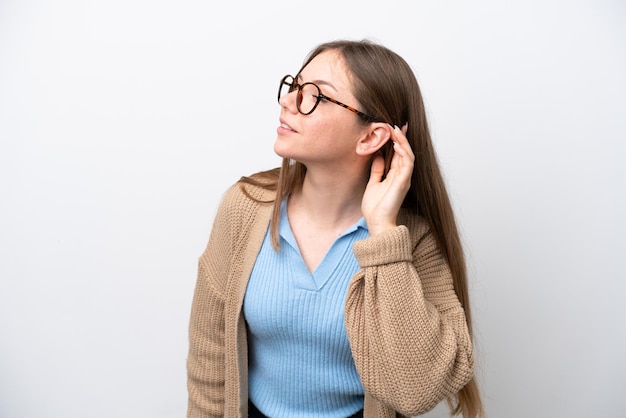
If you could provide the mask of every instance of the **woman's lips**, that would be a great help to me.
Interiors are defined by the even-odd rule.
[[[286,123],[282,121],[281,121],[280,125],[278,129],[279,133],[282,131],[283,132],[287,131],[288,132],[297,132],[291,126]]]

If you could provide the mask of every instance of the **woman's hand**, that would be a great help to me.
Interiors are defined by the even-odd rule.
[[[393,127],[391,139],[394,144],[394,153],[388,174],[383,181],[384,167],[384,161],[382,156],[376,156],[372,163],[370,178],[363,196],[361,207],[362,212],[367,224],[370,235],[376,235],[396,226],[397,217],[404,198],[410,187],[411,179],[415,158],[410,146],[406,137],[407,125],[402,128]]]

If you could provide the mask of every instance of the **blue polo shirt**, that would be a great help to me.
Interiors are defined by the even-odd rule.
[[[354,364],[344,324],[344,307],[349,280],[360,269],[352,250],[353,243],[370,236],[363,217],[337,238],[313,274],[309,271],[301,256],[287,218],[286,201],[282,204],[279,230],[280,236],[280,251],[274,251],[268,230],[252,271],[246,291],[243,308],[248,327],[249,361],[249,397],[264,415],[274,418],[287,417],[347,417],[363,408],[364,390]]]

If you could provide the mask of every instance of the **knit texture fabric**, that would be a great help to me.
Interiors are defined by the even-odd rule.
[[[455,394],[472,378],[474,365],[471,343],[463,310],[454,291],[450,270],[426,222],[403,211],[398,220],[400,226],[379,235],[356,242],[352,248],[361,269],[351,278],[345,302],[345,316],[346,328],[355,365],[366,392],[364,418],[378,417],[413,416],[427,412],[443,400]],[[216,215],[207,247],[199,259],[198,275],[191,312],[189,335],[189,354],[187,360],[189,400],[187,418],[205,417],[246,417],[248,403],[247,370],[248,360],[246,327],[242,309],[246,286],[271,218],[272,203],[258,203],[245,195],[237,183],[226,193]],[[275,193],[257,187],[246,185],[248,193],[261,201],[271,201]]]

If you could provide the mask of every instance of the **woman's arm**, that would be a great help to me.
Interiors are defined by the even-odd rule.
[[[405,415],[416,415],[432,409],[436,404],[458,392],[472,377],[474,364],[471,343],[463,310],[454,291],[450,270],[425,222],[417,219],[414,225],[396,227],[378,235],[356,243],[354,252],[362,268],[352,279],[348,292],[346,307],[346,323],[355,362],[366,390],[375,398]]]
[[[189,396],[187,418],[223,417],[224,403],[225,368],[224,357],[225,317],[224,319],[226,281],[229,273],[232,253],[232,223],[229,218],[229,197],[233,193],[228,193],[217,212],[207,247],[199,260],[197,280],[193,299],[189,329],[189,352],[187,360],[187,382]]]

